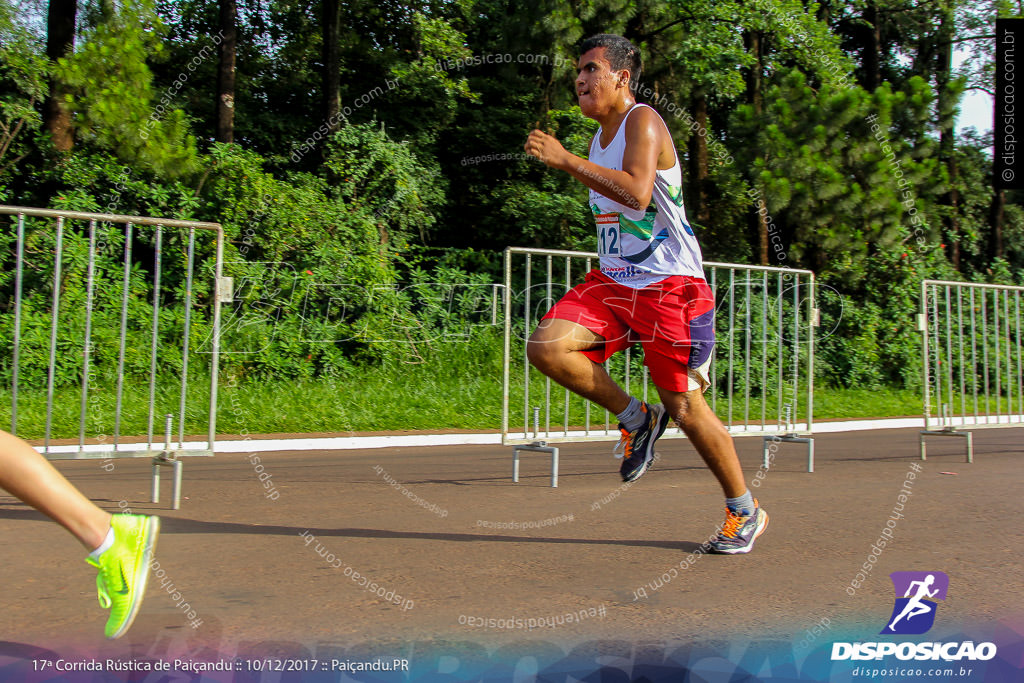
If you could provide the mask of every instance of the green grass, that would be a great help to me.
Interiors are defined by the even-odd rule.
[[[364,367],[348,367],[335,376],[301,380],[236,380],[228,369],[222,370],[219,391],[217,433],[335,433],[404,430],[499,430],[502,400],[501,339],[491,330],[473,343],[436,344],[419,364],[400,361]],[[922,398],[919,391],[902,389],[852,389],[818,386],[815,391],[814,420],[914,416],[922,414]],[[532,406],[543,405],[546,390],[544,378],[532,369],[530,375],[531,396],[524,406],[522,365],[512,369],[510,431],[523,430],[524,418],[532,432]],[[46,391],[24,387],[19,391],[18,434],[26,438],[40,439],[45,433]],[[86,437],[111,436],[114,424],[115,391],[112,386],[98,385],[90,392]],[[127,382],[123,398],[121,435],[146,435],[149,385]],[[78,437],[80,390],[73,387],[55,391],[52,438]],[[721,393],[713,398],[717,413],[727,424],[761,423],[761,399],[752,388],[749,410],[743,406],[743,387],[737,382],[732,407]],[[186,434],[206,434],[209,396],[209,379],[193,377],[186,398]],[[177,382],[170,379],[156,387],[154,437],[161,442],[164,429],[162,415],[171,411],[177,420],[179,399]],[[566,391],[551,384],[551,427],[559,429],[564,420]],[[568,422],[571,427],[584,425],[586,402],[571,394],[568,400]],[[11,392],[3,390],[0,394],[0,428],[10,426]],[[779,399],[769,394],[765,408],[765,420],[772,425],[777,419]],[[590,410],[591,427],[604,427],[604,411],[594,406]],[[797,422],[805,421],[806,389],[799,390]],[[640,364],[634,359],[632,392],[639,395]],[[620,378],[626,364],[618,357],[612,362],[612,376]],[[658,395],[650,383],[647,392],[652,401]],[[996,396],[990,396],[991,410],[997,410]],[[961,403],[957,395],[953,405],[958,411]],[[1003,397],[1000,408],[1005,412],[1008,403]],[[521,346],[512,356],[521,359]],[[968,409],[973,408],[973,397],[968,397]],[[782,402],[793,400],[787,393]]]
[[[501,344],[439,344],[423,363],[396,362],[372,367],[350,367],[336,375],[310,380],[238,381],[222,370],[219,384],[217,430],[219,434],[334,432],[393,430],[483,429],[501,426]],[[87,439],[113,435],[116,393],[113,385],[97,384],[90,388],[85,435]],[[23,387],[19,390],[17,433],[24,438],[39,439],[45,435],[47,400],[45,389]],[[149,387],[144,383],[126,382],[122,400],[121,435],[146,435],[148,426]],[[81,388],[66,387],[55,390],[51,439],[78,437]],[[209,399],[209,378],[191,377],[186,398],[185,434],[206,434]],[[169,379],[159,384],[156,389],[154,435],[159,442],[164,432],[163,414],[174,414],[174,433],[178,432],[179,382]],[[0,428],[8,429],[11,421],[11,391],[0,391]]]
[[[292,433],[462,429],[489,430],[501,428],[501,363],[488,352],[465,347],[417,365],[400,363],[379,367],[350,369],[335,377],[306,380],[236,382],[222,377],[218,405],[218,434]],[[815,420],[921,415],[921,395],[915,391],[890,389],[874,390],[816,387]],[[25,438],[42,438],[45,429],[46,391],[23,389],[19,395],[18,433]],[[145,435],[147,430],[148,386],[133,384],[125,388],[121,435]],[[80,394],[76,388],[56,391],[52,438],[77,437]],[[103,386],[90,397],[90,413],[86,425],[86,438],[113,433],[114,389]],[[197,379],[187,395],[186,434],[205,434],[209,385]],[[513,380],[510,429],[523,429],[522,371]],[[178,386],[165,384],[157,390],[156,412],[178,414]],[[552,425],[562,425],[565,391],[552,384]],[[581,398],[570,396],[569,425],[578,426],[584,423],[585,403]],[[545,383],[536,375],[531,376],[531,405],[542,405]],[[10,392],[0,393],[0,426],[7,428],[10,422]],[[733,424],[744,423],[744,409],[740,393],[731,406]],[[752,424],[761,422],[760,400],[752,395],[749,417]],[[765,410],[769,424],[776,420],[777,399],[770,396]],[[728,423],[728,402],[720,395],[716,401],[717,413]],[[591,425],[603,427],[604,411],[591,408]],[[153,427],[158,441],[162,439],[163,420],[158,416]],[[807,395],[802,390],[799,397],[801,406]],[[532,410],[526,415],[532,430]],[[805,419],[801,407],[799,421]]]
[[[87,403],[87,418],[85,424],[86,440],[106,436],[105,442],[110,443],[115,428],[116,390],[114,385],[91,385]],[[45,436],[47,405],[47,392],[43,389],[20,387],[18,395],[17,432],[22,438],[39,439]],[[122,397],[122,412],[119,432],[121,436],[146,436],[148,429],[149,384],[126,382]],[[54,391],[51,438],[78,438],[80,426],[79,419],[81,397],[81,387],[64,387]],[[209,380],[193,379],[187,389],[185,417],[186,434],[206,434],[209,406]],[[178,432],[179,400],[180,383],[168,381],[157,385],[154,400],[154,414],[153,431],[155,441],[162,442],[165,429],[163,415],[171,412],[174,416],[174,433]],[[11,390],[5,390],[0,393],[0,428],[9,429],[11,422]]]
[[[816,387],[814,399],[815,407],[815,419],[844,418],[852,419],[861,418],[911,416],[921,416],[923,409],[922,392],[914,390],[886,388],[878,390],[843,388]]]
[[[337,376],[312,380],[240,383],[236,388],[226,388],[220,393],[218,427],[219,433],[330,432],[401,430],[480,429],[499,427],[501,418],[501,383],[500,362],[483,368],[472,360],[472,353],[467,353],[467,363],[398,364],[385,367],[351,369]]]

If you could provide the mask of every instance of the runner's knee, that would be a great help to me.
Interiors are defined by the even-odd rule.
[[[670,414],[675,423],[685,432],[694,426],[701,420],[706,419],[710,412],[710,408],[698,392],[688,392],[680,396],[671,410]]]
[[[526,351],[529,362],[539,370],[543,372],[547,369],[554,367],[557,363],[558,357],[565,353],[557,347],[560,346],[557,340],[548,338],[538,329],[531,336],[527,343]]]

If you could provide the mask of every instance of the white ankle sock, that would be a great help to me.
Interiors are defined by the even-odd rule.
[[[102,544],[89,554],[89,557],[93,559],[98,559],[100,555],[112,546],[115,539],[115,535],[111,526]]]

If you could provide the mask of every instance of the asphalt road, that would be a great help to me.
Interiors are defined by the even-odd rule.
[[[0,539],[4,552],[4,618],[0,623],[0,642],[149,657],[178,651],[243,653],[252,648],[297,652],[328,643],[343,648],[460,641],[489,647],[525,641],[715,642],[743,636],[812,644],[816,639],[871,638],[883,627],[893,605],[892,570],[940,570],[950,576],[949,595],[941,606],[940,623],[952,629],[1019,618],[1024,531],[1018,523],[1024,460],[1024,429],[977,430],[973,465],[963,462],[961,439],[933,439],[927,461],[918,461],[916,429],[821,435],[816,438],[817,472],[806,474],[804,447],[782,444],[775,464],[754,491],[771,517],[770,526],[749,556],[713,556],[695,552],[723,519],[721,490],[686,440],[665,441],[656,468],[624,490],[608,443],[562,445],[560,488],[550,488],[548,457],[524,454],[521,482],[511,483],[511,447],[473,446],[260,454],[259,466],[245,453],[187,460],[181,510],[148,503],[149,467],[145,461],[122,460],[108,473],[95,461],[58,461],[57,467],[102,507],[160,513],[164,524],[156,554],[163,577],[153,576],[136,624],[123,639],[109,644],[101,639],[104,614],[95,603],[94,572],[74,538],[10,496],[0,495]],[[747,477],[753,481],[760,464],[760,439],[740,438],[737,442]],[[852,583],[887,527],[891,536],[855,588]],[[202,623],[194,627],[186,616],[190,609]],[[165,474],[164,501],[171,495]]]

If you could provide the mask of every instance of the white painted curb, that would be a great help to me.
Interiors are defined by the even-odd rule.
[[[215,453],[244,453],[284,451],[335,450],[471,445],[501,445],[501,435],[497,433],[467,433],[463,434],[418,434],[379,436],[319,437],[280,439],[238,439],[216,441]],[[816,422],[814,426],[814,435],[855,431],[910,428],[923,429],[923,417]],[[79,452],[80,446],[74,445],[49,446],[49,454],[63,454]],[[113,452],[110,445],[96,444],[81,446],[81,451],[87,453]],[[183,443],[181,450],[194,451],[207,449],[207,441]],[[1024,427],[1023,416],[1005,416],[1000,416],[1000,423],[1008,427],[1012,418],[1020,427]],[[118,452],[136,449],[139,444],[119,444]],[[730,431],[736,436],[743,436],[744,426],[734,426]],[[798,424],[794,427],[797,432],[806,431],[806,424]],[[570,432],[569,437],[577,435],[583,440],[584,432]],[[153,450],[162,451],[162,444],[153,444]],[[36,450],[42,453],[44,448],[37,446]],[[560,440],[567,440],[560,434]],[[985,425],[979,421],[979,426]]]

